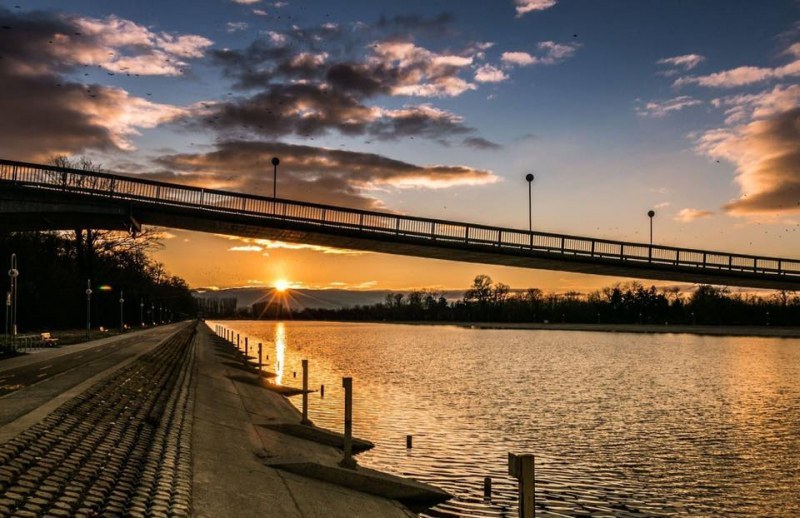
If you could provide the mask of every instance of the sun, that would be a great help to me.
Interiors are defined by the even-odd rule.
[[[284,279],[279,279],[274,282],[274,289],[279,292],[285,292],[289,289],[290,285],[289,281],[288,281]]]

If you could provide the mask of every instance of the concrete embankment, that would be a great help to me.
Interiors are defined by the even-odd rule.
[[[0,380],[21,381],[7,386],[8,392],[0,401],[5,417],[0,423],[0,516],[125,516],[404,517],[416,515],[397,499],[422,508],[449,495],[428,486],[363,468],[348,471],[337,466],[342,454],[336,446],[337,436],[309,426],[297,433],[301,415],[284,396],[274,391],[235,348],[214,335],[203,323],[197,326],[186,323],[88,344],[13,359],[0,365]],[[34,373],[51,372],[41,379]]]
[[[194,514],[198,516],[351,517],[407,517],[416,515],[395,499],[411,496],[409,503],[425,495],[447,499],[447,494],[415,482],[361,468],[354,471],[337,467],[343,453],[337,448],[329,445],[330,434],[298,434],[287,431],[300,424],[301,415],[284,396],[267,388],[270,384],[252,368],[233,346],[205,329],[199,329],[198,336],[194,443]]]

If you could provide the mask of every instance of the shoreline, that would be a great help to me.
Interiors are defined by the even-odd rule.
[[[370,323],[368,324],[453,326],[471,329],[498,330],[538,330],[646,334],[687,334],[703,336],[767,337],[772,338],[784,338],[791,339],[800,338],[800,327],[743,326],[727,325],[666,325],[644,324],[580,324],[558,323],[515,323],[493,322],[459,322],[429,321],[362,321],[340,320],[298,320],[294,322]]]

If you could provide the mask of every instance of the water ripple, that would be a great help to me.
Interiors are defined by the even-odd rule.
[[[293,322],[280,324],[242,321],[225,324],[266,345],[284,384],[299,386],[300,359],[309,358],[311,388],[325,384],[325,397],[311,397],[310,418],[317,424],[334,429],[342,429],[342,376],[354,376],[354,433],[376,442],[377,448],[360,456],[359,463],[435,484],[453,493],[456,498],[425,513],[432,517],[510,517],[516,514],[516,481],[507,476],[506,452],[536,454],[536,514],[542,516],[670,516],[675,515],[800,516],[800,341],[762,338],[699,337],[686,335],[642,335],[539,331],[481,330],[445,327]],[[494,489],[490,500],[483,499],[483,479],[490,475]],[[405,449],[405,434],[413,434],[413,449]]]

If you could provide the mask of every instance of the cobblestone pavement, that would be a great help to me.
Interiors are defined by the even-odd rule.
[[[55,410],[39,423],[0,446],[0,516],[36,517],[43,516],[189,516],[191,512],[191,474],[192,373],[194,366],[194,325],[174,335],[156,348]]]

